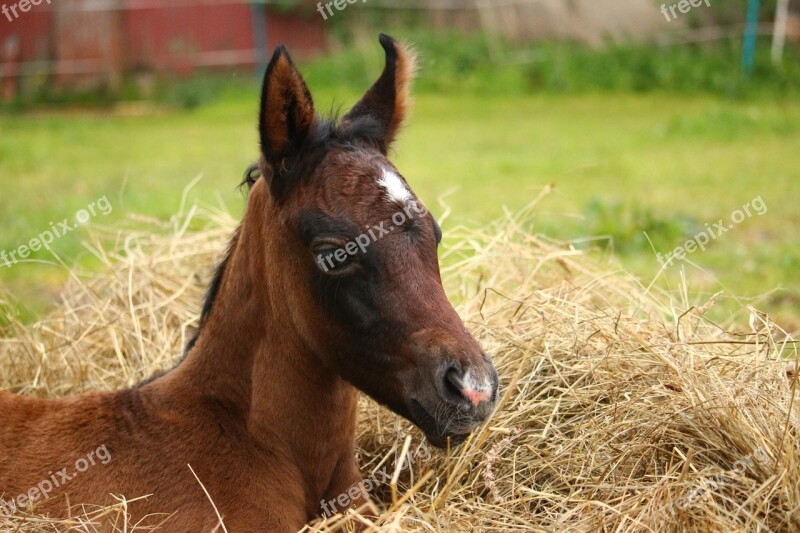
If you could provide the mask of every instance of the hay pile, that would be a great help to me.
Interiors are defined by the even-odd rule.
[[[365,399],[361,413],[359,461],[366,476],[381,471],[394,479],[372,493],[386,508],[374,531],[800,531],[800,459],[796,372],[797,345],[764,316],[752,311],[749,328],[721,328],[703,317],[714,302],[696,306],[642,286],[622,272],[610,272],[569,247],[531,234],[528,209],[485,230],[451,229],[444,276],[461,315],[493,356],[502,380],[503,398],[497,415],[465,445],[449,453],[427,449],[416,429]],[[33,326],[11,323],[0,342],[0,388],[48,396],[133,385],[146,376],[173,365],[196,322],[205,283],[236,222],[224,214],[192,208],[161,227],[125,233],[124,240],[99,235],[91,246],[109,268],[102,275],[74,276],[58,310]],[[27,514],[0,521],[2,531],[95,531],[88,519],[57,524]],[[343,525],[367,522],[364,517],[337,516],[309,527],[311,531],[328,531]]]

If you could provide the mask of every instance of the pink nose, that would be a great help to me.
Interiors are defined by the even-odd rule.
[[[478,391],[467,388],[462,388],[460,392],[464,397],[468,399],[473,406],[478,406],[481,402],[488,401],[490,397],[489,393],[484,391]]]

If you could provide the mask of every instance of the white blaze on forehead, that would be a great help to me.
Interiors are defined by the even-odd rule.
[[[404,203],[412,199],[412,195],[399,176],[394,171],[384,168],[382,170],[382,175],[377,181],[378,184],[383,187],[389,200],[405,204]]]

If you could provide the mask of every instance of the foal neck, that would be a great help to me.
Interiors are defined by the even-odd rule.
[[[163,384],[178,388],[195,397],[201,395],[233,407],[230,411],[238,413],[251,438],[269,449],[278,445],[289,451],[300,471],[310,494],[324,490],[337,463],[353,454],[357,393],[353,387],[321,362],[307,327],[298,324],[298,315],[305,312],[298,303],[305,300],[302,296],[290,297],[303,289],[296,284],[296,256],[291,249],[292,241],[285,228],[276,220],[269,219],[274,210],[261,181],[252,189],[245,219],[233,240],[214,301],[195,343],[182,364],[153,385]]]

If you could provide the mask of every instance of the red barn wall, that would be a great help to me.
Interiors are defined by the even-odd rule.
[[[3,87],[25,85],[25,79],[46,79],[49,84],[79,88],[89,84],[117,87],[125,74],[144,71],[187,75],[199,68],[254,68],[256,61],[252,8],[248,2],[201,0],[174,0],[170,2],[158,2],[154,0],[61,0],[48,4],[44,1],[12,21],[0,14],[0,75]],[[311,7],[299,13],[272,12],[267,10],[265,23],[269,52],[280,42],[289,46],[295,56],[308,58],[325,50],[325,32],[322,20]]]

